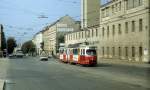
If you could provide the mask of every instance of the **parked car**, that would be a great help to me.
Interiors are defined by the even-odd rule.
[[[13,54],[9,54],[8,57],[10,58],[14,58],[16,56]]]
[[[18,57],[22,58],[24,55],[22,51],[21,50],[17,50],[15,54],[16,57]]]
[[[41,56],[40,59],[42,61],[48,61],[48,57],[46,56]]]
[[[40,60],[43,61],[48,61],[48,57],[47,53],[43,51],[40,56]]]

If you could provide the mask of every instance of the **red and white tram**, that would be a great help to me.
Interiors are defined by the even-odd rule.
[[[84,45],[85,46],[81,46],[72,48],[65,48],[62,50],[60,50],[60,60],[67,63],[71,63],[85,65],[96,65],[97,64],[97,60],[96,47],[92,46]]]

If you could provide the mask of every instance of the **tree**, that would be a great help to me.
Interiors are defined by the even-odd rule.
[[[14,50],[15,47],[17,46],[16,41],[13,37],[9,37],[7,40],[7,50],[8,54],[12,54]]]
[[[58,39],[58,43],[64,43],[65,42],[64,37],[64,35],[59,35]]]
[[[40,45],[41,50],[42,49],[43,52],[44,48],[44,42],[41,42]]]
[[[31,40],[26,42],[22,45],[22,47],[21,48],[24,54],[28,53],[32,53],[33,54],[36,50],[36,46]]]
[[[3,31],[4,27],[3,29],[3,25],[0,26],[1,34],[1,49],[3,52],[5,48],[6,50],[6,40],[5,35]]]

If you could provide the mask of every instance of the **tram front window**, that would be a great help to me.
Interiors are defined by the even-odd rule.
[[[89,49],[86,51],[87,55],[96,55],[96,50],[93,50]]]

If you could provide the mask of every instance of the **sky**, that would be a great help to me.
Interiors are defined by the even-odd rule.
[[[4,25],[4,29],[5,35],[7,38],[10,37],[15,37],[17,43],[22,43],[28,40],[31,40],[36,33],[40,31],[46,26],[49,24],[50,24],[57,20],[61,17],[67,15],[71,16],[72,18],[76,20],[80,20],[80,0],[0,0],[0,24],[2,24]],[[38,18],[42,16],[49,17],[47,18]],[[102,0],[102,3],[106,2],[106,0]]]

